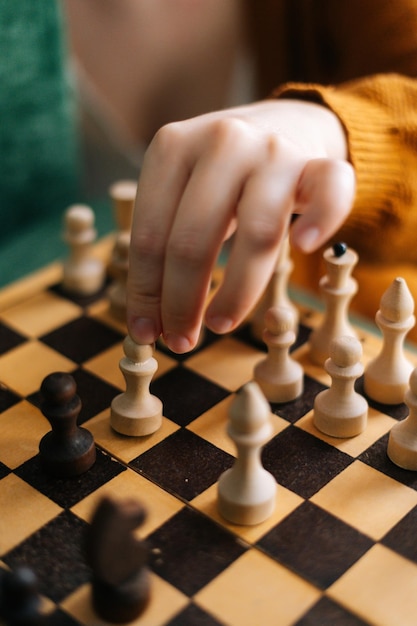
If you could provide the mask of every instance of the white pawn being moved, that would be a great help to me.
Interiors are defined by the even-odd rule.
[[[289,277],[293,268],[293,263],[291,259],[290,252],[289,236],[287,235],[281,243],[278,259],[273,273],[265,291],[253,314],[251,324],[251,331],[254,337],[261,341],[264,328],[264,318],[267,310],[272,307],[281,306],[292,309],[294,317],[294,327],[298,326],[299,314],[297,307],[292,302],[289,296],[288,287]]]
[[[282,403],[292,401],[301,395],[303,390],[303,379],[304,375],[302,366],[290,356],[289,349],[294,344],[296,337],[295,330],[296,318],[293,310],[285,307],[272,307],[265,313],[265,329],[263,333],[263,339],[268,348],[268,355],[254,367],[254,378],[262,390],[268,401],[272,403]]]
[[[409,382],[409,389],[406,391],[404,400],[409,409],[409,414],[406,419],[394,425],[390,432],[387,451],[388,456],[395,464],[404,469],[417,471],[417,369],[414,369],[411,374]]]
[[[335,245],[326,249],[323,256],[326,266],[326,273],[321,279],[319,284],[325,306],[324,316],[321,325],[314,329],[309,337],[310,351],[310,358],[314,363],[322,366],[329,355],[331,340],[341,336],[357,336],[350,322],[348,314],[348,308],[351,300],[357,291],[357,281],[350,275],[358,261],[358,254],[343,243],[336,243]]]
[[[123,345],[125,355],[120,361],[119,365],[126,382],[126,391],[113,399],[111,406],[110,424],[115,431],[128,436],[143,436],[152,434],[161,427],[163,409],[161,400],[151,393],[149,388],[152,379],[159,365],[154,357],[154,345],[140,345],[135,343],[129,335],[125,339]]]
[[[272,425],[270,419],[270,408],[258,385],[253,381],[246,384],[238,393],[231,407],[229,417],[228,434],[235,443],[237,450],[237,457],[234,465],[220,476],[218,487],[218,508],[221,515],[231,523],[245,525],[253,525],[265,521],[274,511],[276,500],[277,484],[273,476],[261,464],[261,453],[263,446],[272,435]]]
[[[81,296],[87,296],[95,294],[103,287],[105,279],[105,267],[103,262],[92,255],[92,245],[96,239],[97,234],[94,226],[95,218],[93,210],[88,205],[71,205],[64,214],[64,239],[70,248],[70,254],[63,267],[63,277],[62,286],[65,291]]]
[[[330,356],[325,363],[325,368],[332,380],[330,388],[322,391],[315,398],[313,420],[317,429],[330,436],[344,438],[356,436],[366,428],[368,413],[368,404],[364,397],[355,391],[354,386],[356,379],[363,374],[363,366],[361,362],[362,354],[362,346],[359,340],[350,336],[344,336],[333,340],[330,347]]]
[[[365,370],[364,381],[364,391],[369,397],[378,402],[388,404],[397,404],[403,402],[405,393],[408,387],[410,375],[414,367],[404,353],[404,340],[407,333],[415,325],[414,308],[414,301],[405,280],[398,276],[382,296],[379,309],[376,315],[375,320],[383,335],[382,349],[377,357],[369,362]]]

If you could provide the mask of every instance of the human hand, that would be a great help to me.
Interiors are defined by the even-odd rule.
[[[170,124],[158,131],[146,154],[139,182],[132,231],[128,285],[127,321],[130,334],[139,343],[152,343],[162,333],[169,348],[180,353],[191,350],[197,341],[203,317],[208,328],[220,334],[232,330],[244,319],[262,294],[275,267],[281,241],[287,231],[292,213],[301,214],[290,230],[291,244],[308,253],[320,247],[343,223],[350,211],[355,191],[354,169],[347,161],[346,136],[337,117],[327,108],[309,102],[289,100],[271,100]],[[226,266],[223,283],[203,314],[212,271],[223,243],[232,233],[234,237]]]

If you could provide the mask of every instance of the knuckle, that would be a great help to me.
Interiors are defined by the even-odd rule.
[[[217,119],[212,122],[211,130],[212,146],[216,149],[232,146],[233,147],[243,138],[247,137],[249,130],[247,122],[237,117],[224,117],[226,118]]]
[[[277,245],[279,241],[281,232],[277,225],[274,225],[271,221],[258,218],[251,221],[246,231],[244,234],[250,249],[255,251],[268,250]]]
[[[184,136],[184,122],[172,122],[160,128],[156,133],[151,143],[151,152],[155,153],[161,157],[166,155],[170,158],[173,153],[177,153],[183,136]]]
[[[193,230],[185,230],[170,239],[168,243],[167,250],[168,256],[177,262],[191,266],[199,267],[204,259],[204,249],[201,238]]]

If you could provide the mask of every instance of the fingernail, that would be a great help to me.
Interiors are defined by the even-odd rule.
[[[212,317],[208,317],[206,321],[208,327],[214,332],[221,334],[226,333],[232,329],[233,325],[233,320],[227,317],[223,316],[214,316]]]
[[[297,235],[296,239],[296,243],[300,249],[307,253],[313,251],[320,234],[319,228],[315,227],[309,227]]]
[[[187,337],[173,333],[167,332],[169,333],[164,334],[164,339],[169,349],[176,353],[182,354],[190,351],[192,347],[191,343]]]
[[[154,343],[157,339],[159,334],[157,331],[155,323],[153,319],[147,318],[133,318],[131,322],[130,328],[133,339],[139,343],[147,344]]]

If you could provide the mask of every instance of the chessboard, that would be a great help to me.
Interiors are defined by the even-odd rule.
[[[110,401],[126,387],[119,366],[126,330],[123,323],[112,318],[105,289],[93,297],[75,298],[65,294],[60,285],[60,265],[56,264],[0,292],[0,568],[8,571],[27,565],[36,574],[47,626],[96,626],[103,623],[92,609],[90,573],[83,551],[85,533],[97,505],[104,495],[138,499],[149,512],[138,533],[150,548],[151,602],[134,624],[150,626],[358,625],[415,626],[417,612],[417,473],[400,469],[388,459],[386,451],[390,428],[408,414],[405,404],[386,406],[370,401],[368,425],[364,433],[349,439],[334,439],[315,430],[312,417],[314,397],[331,383],[325,369],[310,362],[308,337],[321,318],[321,312],[300,305],[300,327],[291,355],[305,368],[304,392],[300,398],[287,404],[271,404],[272,433],[263,450],[262,462],[278,483],[275,512],[265,521],[252,527],[229,524],[217,511],[217,483],[220,475],[233,464],[236,451],[226,432],[229,408],[239,388],[252,379],[254,366],[265,355],[266,347],[252,336],[249,323],[230,336],[216,336],[206,331],[197,349],[188,355],[173,355],[161,345],[156,350],[158,368],[150,388],[164,403],[163,425],[155,434],[140,438],[119,435],[109,427]],[[94,435],[98,459],[88,473],[64,480],[44,474],[39,462],[38,442],[51,427],[40,411],[40,386],[44,377],[55,370],[73,374],[82,403],[79,423]],[[379,351],[380,338],[368,330],[356,328],[363,346],[364,364]]]

